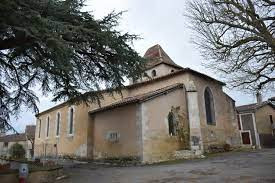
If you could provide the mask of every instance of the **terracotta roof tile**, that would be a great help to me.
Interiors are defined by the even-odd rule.
[[[95,113],[112,109],[118,107],[133,103],[143,102],[147,100],[149,100],[156,97],[161,95],[172,91],[176,89],[184,87],[182,86],[184,85],[179,83],[177,84],[176,84],[162,88],[157,90],[142,94],[125,98],[119,101],[103,107],[96,109],[93,110],[88,113],[93,114]]]
[[[260,104],[256,103],[249,104],[236,107],[237,111],[241,113],[246,112],[254,112],[255,110],[260,108],[266,105],[269,105],[275,109],[275,107],[272,103],[268,101],[265,101],[261,103]]]
[[[158,44],[149,48],[146,52],[144,56],[144,58],[146,58],[148,60],[146,65],[146,69],[148,69],[163,63],[177,68],[182,68],[182,67],[176,64],[166,53],[159,44]]]
[[[133,88],[148,84],[156,81],[160,81],[160,80],[175,76],[186,72],[190,72],[191,73],[210,80],[217,82],[222,85],[225,86],[226,84],[207,75],[191,69],[189,68],[182,68],[182,69],[169,73],[169,74],[158,77],[157,77],[144,81],[125,86],[124,88],[127,89]],[[41,112],[37,114],[36,115],[37,118],[38,116],[46,113],[58,108],[60,108],[64,106],[69,102],[67,101]],[[103,90],[99,91],[89,92],[92,94],[98,92],[105,92],[108,90]]]
[[[22,134],[17,134],[7,135],[0,137],[0,142],[13,142],[26,141],[26,138],[25,133],[20,133]]]

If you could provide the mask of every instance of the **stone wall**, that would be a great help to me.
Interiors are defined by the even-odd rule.
[[[154,162],[171,159],[174,153],[174,151],[182,149],[189,149],[189,142],[184,141],[185,139],[178,134],[176,136],[172,136],[169,133],[168,120],[168,116],[169,112],[177,113],[178,116],[177,119],[180,127],[184,129],[188,130],[186,99],[185,93],[185,89],[178,89],[165,95],[160,96],[151,100],[142,103],[141,111],[142,115],[142,131],[143,157],[142,161],[146,163],[147,162]]]
[[[185,98],[189,98],[182,92],[183,96],[167,97],[163,105],[156,102],[154,106],[157,112],[162,111],[161,108],[169,107],[169,112],[172,106],[166,105],[166,102],[176,101],[178,105],[176,106],[184,106],[180,108],[184,114],[184,118],[188,119],[191,118],[195,120],[190,123],[193,124],[199,124],[198,127],[190,129],[190,135],[196,137],[192,134],[199,134],[199,142],[206,150],[210,144],[220,144],[230,142],[238,142],[239,138],[239,135],[237,127],[237,121],[234,117],[233,101],[227,97],[222,90],[222,86],[218,83],[212,80],[207,79],[198,75],[195,75],[189,72],[184,72],[186,73],[177,74],[172,77],[169,77],[139,85],[135,85],[123,90],[123,97],[132,96],[148,92],[178,83],[183,83],[186,87],[192,82],[196,89],[196,93],[188,93],[192,96],[188,103]],[[97,137],[95,128],[92,117],[87,113],[91,110],[99,107],[98,103],[95,103],[88,106],[84,104],[75,105],[74,136],[68,136],[68,111],[71,106],[68,104],[61,105],[47,111],[38,116],[37,122],[35,148],[35,156],[40,156],[45,154],[45,145],[52,148],[46,149],[46,154],[59,155],[70,155],[84,157],[93,157],[94,145],[99,142],[93,138]],[[216,124],[215,126],[207,125],[206,123],[204,103],[204,91],[207,86],[211,89],[214,97]],[[101,106],[105,106],[122,98],[118,93],[113,96],[106,93],[104,95],[104,100],[101,100]],[[55,133],[56,125],[56,116],[57,112],[61,112],[61,127],[60,136],[56,137]],[[45,137],[46,122],[47,116],[50,116],[50,132],[49,139]],[[155,109],[145,105],[134,111],[136,118],[141,118],[136,111],[145,112],[149,109]],[[176,141],[172,138],[168,138],[167,143],[171,143],[172,149],[178,149]],[[189,104],[193,107],[192,103],[195,99],[196,106],[192,112],[188,111],[186,105]],[[41,133],[41,137],[38,139],[39,119],[42,119]],[[139,139],[137,146],[139,147],[139,151],[143,151],[144,144]],[[152,134],[152,138],[159,135],[159,132],[154,132],[154,129],[147,134]],[[137,134],[140,133],[141,126],[136,125]],[[160,113],[154,113],[157,118]],[[115,116],[114,109],[111,116]],[[167,118],[167,111],[164,110],[165,115]],[[179,99],[183,97],[183,101]],[[163,119],[161,123],[165,123]],[[165,118],[163,114],[162,119]],[[111,124],[106,123],[107,126]],[[190,138],[191,141],[195,139]]]
[[[92,132],[93,128],[91,124],[91,119],[88,113],[90,110],[98,108],[99,104],[96,102],[89,105],[89,106],[83,103],[77,104],[73,106],[65,103],[48,110],[37,117],[36,125],[35,142],[34,153],[35,157],[46,156],[65,156],[88,157],[92,150],[88,146],[88,142],[91,147],[92,141]],[[104,106],[109,104],[117,100],[121,99],[121,95],[116,93],[115,92],[113,96],[108,93],[103,93],[104,98],[100,102],[100,106]],[[73,135],[69,135],[68,132],[69,110],[72,106],[74,109],[74,116]],[[56,137],[56,125],[57,113],[61,113],[60,130],[60,135]],[[50,117],[50,126],[49,135],[50,136],[46,137],[46,133],[47,117]],[[40,138],[39,136],[39,120],[41,120],[41,125]],[[123,95],[127,95],[123,89]]]
[[[256,124],[257,132],[258,132],[260,141],[261,147],[275,147],[275,134],[272,135],[272,127],[270,119],[270,115],[272,115],[273,121],[274,124],[275,122],[275,109],[268,105],[258,109],[255,113]]]
[[[237,124],[237,120],[235,108],[234,101],[227,96],[223,91],[221,85],[213,81],[207,80],[209,79],[204,79],[193,74],[190,78],[195,84],[198,97],[199,111],[200,126],[202,135],[203,149],[207,151],[210,145],[215,145],[215,144],[219,145],[229,143],[233,146],[239,146],[240,142],[240,137]],[[215,125],[211,125],[207,124],[206,120],[206,116],[204,96],[205,87],[209,87],[213,95],[215,115]]]
[[[139,132],[137,129],[137,119],[136,112],[138,104],[130,104],[120,107],[116,108],[112,110],[105,111],[94,114],[93,115],[94,131],[93,138],[94,142],[93,147],[93,156],[95,159],[99,159],[119,157],[135,157],[140,156],[139,152],[138,139]],[[108,136],[115,133],[118,134],[113,138]]]

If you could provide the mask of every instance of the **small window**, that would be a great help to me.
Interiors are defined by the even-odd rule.
[[[211,91],[209,87],[208,86],[205,90],[204,94],[205,106],[206,116],[207,124],[211,125],[215,125],[216,124],[215,122],[215,118],[214,103],[213,96]]]
[[[73,122],[74,116],[74,109],[72,108],[70,108],[69,113],[69,133],[70,135],[73,134],[73,126],[74,120]]]
[[[119,134],[118,132],[108,132],[107,135],[107,140],[111,142],[118,142],[119,140],[120,135]]]
[[[4,142],[4,147],[7,148],[8,146],[8,142]]]
[[[60,114],[58,111],[57,115],[56,124],[56,136],[59,136],[60,130]]]
[[[172,73],[175,71],[172,69],[171,72]]]
[[[47,124],[46,133],[46,137],[49,137],[49,127],[50,119],[51,118],[47,117]]]
[[[155,77],[156,75],[156,70],[152,70],[151,75],[152,73],[152,77]]]
[[[273,123],[273,116],[271,115],[269,115],[271,126]]]
[[[174,114],[171,112],[169,112],[168,117],[168,121],[169,135],[174,136],[176,135],[177,125],[177,124]]]
[[[42,137],[41,136],[41,122],[42,124],[41,119],[39,119],[39,125],[38,138]]]

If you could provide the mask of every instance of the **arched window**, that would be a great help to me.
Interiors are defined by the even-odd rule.
[[[204,94],[205,106],[206,116],[207,124],[211,125],[215,125],[215,117],[214,102],[212,93],[209,87],[208,86],[205,90]]]
[[[152,73],[152,77],[155,77],[156,75],[156,70],[152,70],[151,75]]]
[[[59,136],[60,132],[60,114],[58,111],[56,118],[56,136]]]
[[[47,119],[47,123],[46,132],[46,137],[49,137],[49,124],[50,126],[49,122],[50,124],[50,119],[48,115]]]
[[[177,126],[175,117],[173,113],[171,112],[169,112],[168,117],[168,123],[169,131],[169,135],[174,136],[176,135]]]
[[[41,122],[42,124],[41,119],[39,119],[39,127],[38,138],[42,137],[41,136]]]
[[[70,135],[73,134],[73,125],[74,113],[74,109],[72,108],[70,108],[69,113],[69,133]]]

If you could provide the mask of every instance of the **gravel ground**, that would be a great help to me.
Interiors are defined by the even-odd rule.
[[[189,183],[194,182],[207,182],[211,183],[216,182],[257,182],[261,183],[270,182],[275,182],[275,149],[265,149],[261,150],[246,152],[232,152],[220,154],[206,158],[207,159],[181,161],[181,162],[165,163],[154,165],[131,167],[106,167],[95,165],[91,163],[83,165],[79,165],[73,168],[67,168],[63,171],[69,176],[65,179],[57,182],[60,183],[89,183],[87,182],[96,183],[178,183],[185,182]]]

